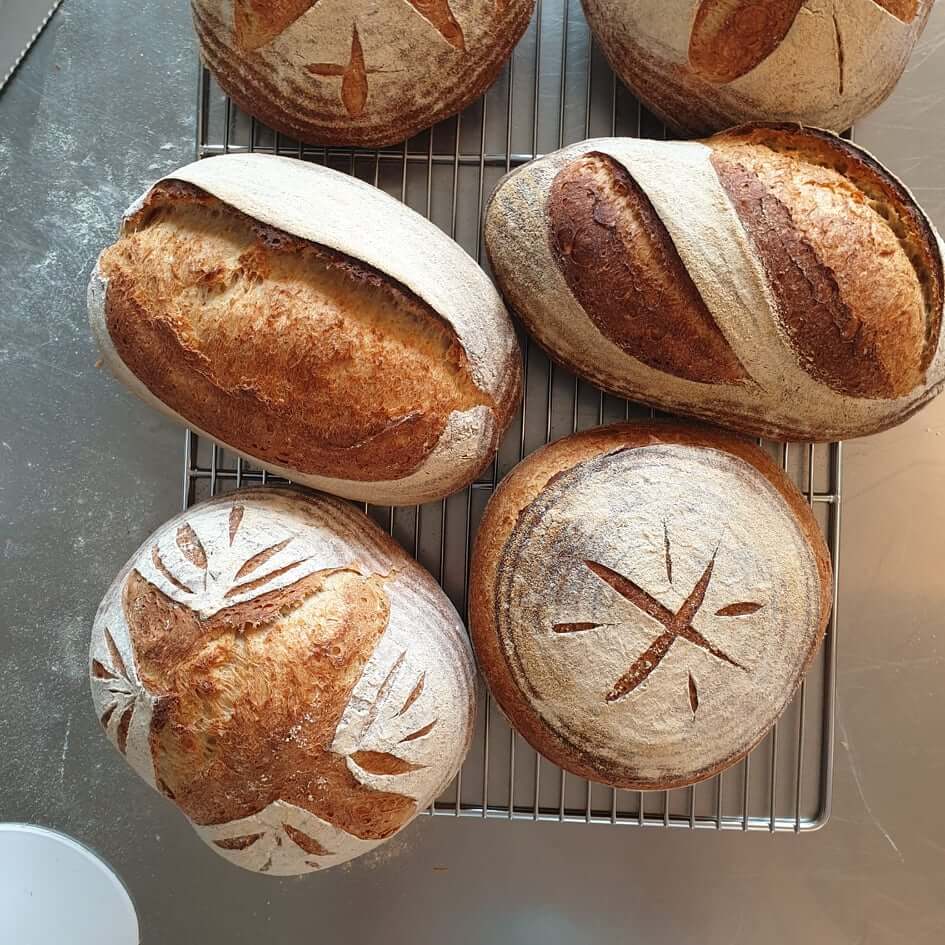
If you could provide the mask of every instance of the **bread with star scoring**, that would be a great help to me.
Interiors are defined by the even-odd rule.
[[[486,509],[475,543],[470,576],[470,628],[479,668],[512,726],[539,752],[569,772],[616,787],[642,790],[675,788],[703,780],[740,760],[764,735],[789,702],[823,638],[831,606],[832,586],[829,554],[809,505],[767,454],[743,438],[706,427],[650,422],[600,428],[566,437],[530,455],[503,480]]]
[[[298,874],[333,866],[369,851],[408,824],[454,778],[469,746],[475,714],[475,669],[463,626],[452,604],[430,575],[357,509],[328,496],[260,487],[209,500],[167,521],[139,548],[108,590],[93,623],[89,675],[96,714],[116,747],[145,782],[176,803],[211,849],[241,867],[274,875]]]

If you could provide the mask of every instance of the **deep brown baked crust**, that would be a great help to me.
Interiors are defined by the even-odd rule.
[[[670,235],[647,197],[623,166],[605,154],[590,153],[557,172],[547,202],[553,254],[572,292],[603,335],[643,363],[675,376],[707,383],[737,383],[745,378],[744,370],[732,352],[682,262]]]
[[[942,390],[945,354],[942,349],[942,242],[909,191],[868,153],[835,135],[787,123],[754,123],[693,143],[614,138],[598,139],[563,148],[512,171],[499,184],[485,209],[485,246],[497,285],[532,337],[555,361],[604,389],[627,398],[754,435],[783,440],[826,441],[876,433],[905,421]],[[674,272],[673,249],[744,375],[734,383],[713,382],[709,362],[694,381],[687,370],[696,351],[689,316],[696,310],[679,304],[685,294]],[[617,165],[648,198],[665,232],[657,241],[653,227],[643,228],[639,201],[614,197],[617,178],[603,167]],[[667,322],[665,346],[647,345],[647,332],[662,332]],[[572,182],[573,196],[562,200],[564,181]]]
[[[420,465],[439,440],[451,412],[484,403],[497,411],[496,440],[508,423],[517,397],[517,373],[510,377],[498,404],[471,381],[464,351],[451,326],[420,298],[387,276],[354,259],[264,225],[189,184],[166,180],[152,189],[141,208],[127,221],[121,239],[103,254],[100,268],[107,279],[106,320],[112,343],[126,365],[152,393],[189,422],[259,460],[307,473],[364,481],[402,478]]]
[[[399,545],[352,505],[320,494],[264,488],[242,490],[195,505],[162,526],[145,541],[111,584],[93,623],[89,672],[95,712],[116,748],[142,778],[183,810],[205,842],[232,863],[272,875],[293,875],[336,865],[377,845],[409,822],[454,777],[472,737],[475,709],[475,671],[463,625],[442,589]]]
[[[707,80],[721,83],[730,82],[748,72],[775,50],[785,38],[805,0],[768,0],[762,3],[751,0],[703,0],[697,8],[689,44],[689,63],[696,73]]]
[[[543,491],[571,469],[593,458],[651,445],[674,444],[722,451],[751,465],[776,489],[794,514],[814,556],[819,582],[819,626],[810,648],[785,694],[781,712],[812,661],[825,631],[832,601],[832,579],[829,555],[822,536],[808,504],[772,460],[749,441],[712,428],[655,421],[598,428],[564,438],[533,453],[504,479],[488,504],[477,535],[471,563],[469,607],[470,632],[478,664],[496,700],[515,729],[539,752],[565,769],[580,776],[622,788],[643,789],[667,789],[702,780],[739,761],[764,734],[738,752],[688,776],[651,781],[633,774],[631,765],[609,766],[589,747],[548,726],[517,683],[511,671],[499,635],[497,613],[508,604],[497,597],[506,546],[522,518]],[[587,627],[563,627],[563,633]]]
[[[868,398],[903,397],[921,383],[937,349],[943,302],[942,260],[930,225],[904,187],[867,154],[833,135],[788,124],[755,124],[720,134],[704,142],[713,149],[712,163],[741,220],[772,286],[781,320],[800,360],[811,375],[841,393]],[[911,266],[911,271],[895,250],[900,248]],[[870,270],[864,270],[862,258],[869,254]]]

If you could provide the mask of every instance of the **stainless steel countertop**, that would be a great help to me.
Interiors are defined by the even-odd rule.
[[[90,622],[104,589],[143,537],[180,506],[182,434],[94,368],[96,353],[86,325],[85,283],[96,253],[112,237],[120,211],[153,179],[192,158],[196,59],[186,3],[144,5],[126,0],[67,0],[0,99],[0,395],[0,819],[39,822],[67,831],[101,852],[126,881],[138,908],[145,943],[338,941],[400,943],[607,943],[626,940],[658,945],[806,942],[810,945],[939,945],[945,938],[945,820],[940,815],[945,771],[943,676],[945,669],[945,397],[896,430],[845,446],[838,734],[833,818],[822,832],[794,836],[421,818],[377,853],[319,876],[280,880],[243,873],[206,850],[182,817],[137,778],[107,743],[93,714],[85,675]],[[891,101],[857,127],[857,138],[900,175],[945,231],[945,3],[939,3],[912,63]]]

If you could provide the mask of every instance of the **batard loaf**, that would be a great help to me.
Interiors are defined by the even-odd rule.
[[[702,141],[676,142],[608,138],[581,142],[523,166],[501,181],[488,206],[484,233],[497,283],[530,332],[554,358],[607,390],[674,412],[689,414],[749,433],[785,439],[828,440],[869,434],[901,422],[940,391],[945,373],[942,340],[943,244],[907,189],[863,150],[833,135],[789,125],[754,125],[732,130]]]
[[[222,87],[240,107],[278,131],[310,143],[381,147],[399,142],[468,106],[491,85],[529,23],[535,0],[323,0],[192,0],[192,11],[202,57]]]
[[[485,510],[473,554],[470,583],[470,624],[478,665],[510,723],[541,753],[568,771],[612,786],[644,790],[674,788],[704,779],[736,762],[758,742],[784,709],[822,640],[831,606],[831,576],[827,549],[808,505],[769,456],[747,441],[713,429],[652,422],[606,427],[567,437],[530,455],[501,484]]]
[[[685,134],[708,134],[736,124],[757,120],[787,120],[842,131],[886,98],[900,77],[935,0],[582,0],[587,19],[614,71],[642,101],[670,127]]]
[[[338,499],[283,490],[249,489],[205,502],[168,521],[139,548],[108,590],[93,622],[89,677],[95,709],[109,737],[140,777],[178,805],[210,848],[238,866],[275,875],[300,874],[336,865],[376,847],[412,820],[454,778],[470,743],[475,709],[475,670],[464,629],[453,606],[432,577],[361,513]]]
[[[89,307],[92,326],[110,370],[146,402],[272,471],[309,486],[373,503],[413,505],[462,489],[490,461],[519,399],[521,358],[510,319],[489,279],[463,250],[429,222],[379,190],[346,175],[292,159],[246,154],[215,157],[187,166],[152,187],[127,213],[117,242],[102,253],[90,280]]]

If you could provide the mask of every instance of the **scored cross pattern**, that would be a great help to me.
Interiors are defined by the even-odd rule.
[[[624,674],[615,682],[605,698],[607,702],[614,702],[628,695],[640,686],[662,662],[677,639],[681,638],[698,647],[720,661],[745,672],[747,668],[711,642],[692,624],[704,602],[711,580],[718,552],[717,546],[696,584],[679,609],[675,613],[630,579],[604,564],[589,560],[583,562],[588,569],[641,611],[658,621],[664,629],[634,661]],[[764,605],[747,601],[730,604],[716,611],[716,616],[733,617],[754,613]],[[603,624],[591,622],[556,623],[552,629],[559,634],[590,631],[600,628]],[[698,685],[691,672],[688,679],[688,698],[694,715],[699,705]],[[672,583],[672,562],[669,538],[664,527],[666,569],[668,578]]]
[[[234,11],[234,29],[237,45],[248,51],[259,49],[280,35],[320,0],[236,0]],[[368,97],[368,75],[390,71],[366,65],[356,22],[352,27],[351,52],[347,63],[318,62],[307,65],[306,70],[317,78],[341,78],[341,99],[349,116],[356,117],[362,113]],[[463,31],[453,14],[448,0],[402,0],[408,5],[438,32],[449,45],[461,52],[466,51]]]

